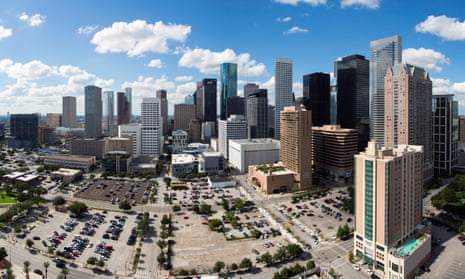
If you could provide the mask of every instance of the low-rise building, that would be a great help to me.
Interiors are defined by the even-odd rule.
[[[78,169],[71,169],[65,168],[61,168],[56,171],[51,172],[51,177],[52,179],[59,178],[64,182],[69,183],[81,175],[82,175],[82,171]]]
[[[59,166],[68,168],[81,169],[86,172],[88,172],[93,164],[94,166],[96,162],[96,157],[94,156],[77,155],[55,154],[48,154],[44,156],[44,165],[50,165]]]
[[[256,188],[258,192],[265,194],[269,194],[285,192],[291,191],[296,189],[295,180],[296,173],[292,171],[288,170],[283,166],[279,164],[272,164],[268,165],[259,165],[249,166],[248,176],[247,178],[248,182],[252,184]]]
[[[229,162],[232,166],[236,168],[242,173],[248,172],[248,166],[252,165],[256,165],[272,163],[279,161],[280,149],[280,141],[269,138],[255,138],[253,139],[237,139],[229,141]]]
[[[208,175],[212,175],[216,174],[221,173],[224,171],[225,167],[225,161],[223,156],[222,153],[218,152],[202,152],[198,157],[198,172],[200,173],[204,173]]]
[[[129,173],[130,171],[130,167],[132,159],[132,157],[128,152],[124,151],[112,151],[107,153],[102,161],[103,167],[105,170],[111,173]]]
[[[187,131],[181,130],[176,130],[172,132],[172,153],[177,154],[175,153],[180,153],[185,149],[187,148],[189,140],[189,137]]]
[[[171,164],[171,175],[174,176],[181,174],[186,174],[191,172],[194,168],[195,158],[193,155],[189,154],[174,154],[172,155]]]

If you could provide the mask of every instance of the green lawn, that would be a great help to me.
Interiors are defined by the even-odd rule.
[[[0,193],[0,204],[5,204],[14,203],[16,202],[16,198],[11,196],[7,196],[7,193],[3,191],[1,192]]]

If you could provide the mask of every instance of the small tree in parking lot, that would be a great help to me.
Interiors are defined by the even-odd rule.
[[[54,197],[53,201],[53,205],[56,206],[62,205],[66,203],[66,201],[64,197],[62,196],[58,196]]]
[[[33,246],[34,242],[33,240],[29,239],[27,239],[26,241],[26,245],[29,249],[30,248]]]
[[[125,199],[123,200],[119,203],[119,208],[123,210],[130,210],[132,208],[129,202],[130,201],[128,201]]]
[[[219,273],[220,273],[223,268],[225,267],[225,263],[221,261],[217,261],[214,266],[213,271]]]
[[[74,201],[68,208],[69,211],[77,215],[78,216],[80,216],[84,213],[88,211],[88,208],[86,204],[78,201]]]

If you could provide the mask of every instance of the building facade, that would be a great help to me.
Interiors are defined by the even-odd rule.
[[[258,89],[253,92],[249,92],[247,96],[247,112],[248,134],[249,138],[268,138],[268,106],[267,89]]]
[[[202,152],[198,157],[198,169],[199,173],[204,173],[210,176],[213,175],[219,174],[223,172],[226,166],[223,154],[219,152]]]
[[[433,117],[432,122],[432,139],[433,153],[434,171],[435,175],[448,177],[452,176],[457,164],[458,140],[458,102],[453,100],[454,94],[444,94],[442,95],[433,95],[432,104],[432,113]]]
[[[72,96],[64,96],[62,100],[62,126],[68,128],[75,128],[77,127],[76,114],[76,97]]]
[[[269,138],[260,138],[258,139],[245,139],[229,140],[229,163],[237,169],[238,169],[240,173],[247,173],[249,165],[256,165],[274,163],[279,161],[280,147],[280,141]]]
[[[174,107],[174,125],[173,130],[188,130],[189,128],[189,124],[192,119],[195,119],[195,105],[193,104],[175,104]]]
[[[413,278],[418,267],[426,262],[430,256],[431,246],[431,233],[423,229],[428,226],[422,223],[423,215],[423,146],[401,145],[394,149],[385,149],[375,141],[370,141],[365,152],[355,155],[355,212],[354,255],[365,263],[371,266],[374,272],[384,278]]]
[[[93,85],[85,86],[85,137],[90,138],[98,138],[102,136],[102,92],[101,88]]]
[[[242,115],[232,115],[226,120],[219,120],[218,147],[218,151],[222,153],[226,159],[228,158],[229,144],[229,140],[236,139],[247,139],[247,123],[246,118]]]
[[[336,182],[346,182],[353,177],[354,163],[353,157],[358,151],[358,134],[356,129],[345,129],[340,127],[340,125],[325,125],[322,127],[312,127],[313,141],[313,165],[315,173],[317,173],[325,176]]]
[[[163,126],[163,134],[164,136],[168,135],[170,129],[169,125],[168,116],[168,108],[167,91],[163,89],[156,91],[156,97],[160,99],[160,104],[161,114]]]
[[[99,160],[103,158],[104,155],[107,151],[107,141],[104,139],[98,139],[91,138],[87,139],[75,139],[70,142],[69,145],[70,154],[75,155],[93,156]]]
[[[46,125],[54,128],[62,126],[62,114],[58,113],[47,113],[46,116]]]
[[[226,101],[226,119],[230,117],[232,115],[244,115],[245,117],[245,99],[244,97],[236,96],[231,96],[233,97],[228,97]]]
[[[370,124],[370,138],[375,140],[383,145],[384,139],[384,78],[388,69],[399,63],[402,63],[402,41],[401,37],[397,35],[373,41],[370,42],[371,61],[370,62]]]
[[[176,131],[172,131],[172,153],[174,154],[178,153],[182,153],[183,150],[187,148],[189,141],[189,136],[187,132],[183,130],[174,130]]]
[[[117,95],[117,124],[120,125],[126,124],[130,123],[130,117],[131,119],[130,110],[130,104],[128,100],[125,92],[118,92]]]
[[[306,109],[312,112],[312,126],[321,126],[330,124],[330,75],[325,73],[311,73],[313,74],[303,75],[303,101]]]
[[[103,130],[103,134],[106,136],[112,136],[116,135],[116,128],[114,118],[114,92],[112,91],[104,91],[103,94],[103,126],[102,124]]]
[[[384,146],[388,148],[392,148],[401,144],[416,145],[422,145],[424,154],[425,163],[424,167],[425,175],[425,182],[428,183],[432,178],[434,174],[432,151],[432,83],[427,72],[424,69],[407,64],[397,64],[387,71],[384,83],[384,111],[385,115],[384,128]]]
[[[237,96],[237,63],[221,63],[220,66],[220,80],[221,84],[220,97],[220,119],[225,121],[228,117],[227,112],[227,100],[228,98]]]
[[[195,97],[196,104],[195,102],[196,108],[196,117],[203,122],[212,121],[216,122],[217,116],[217,79],[204,79],[197,83],[196,98]]]
[[[345,57],[335,62],[334,71],[337,82],[337,122],[342,128],[357,129],[358,133],[358,150],[363,151],[367,146],[369,139],[369,62],[364,56],[355,54]]]
[[[309,111],[302,107],[297,108],[293,107],[285,107],[280,116],[281,133],[280,142],[280,160],[286,168],[296,173],[296,185],[297,189],[309,189],[312,185],[312,113]]]
[[[161,155],[163,142],[162,137],[162,119],[161,114],[160,99],[156,98],[143,98],[141,106],[141,155],[145,155],[157,159]]]
[[[293,97],[292,86],[293,78],[293,72],[292,59],[288,58],[276,58],[275,65],[275,96],[274,119],[274,138],[280,140],[280,112],[285,108],[283,107],[292,106],[294,102]]]
[[[39,115],[34,113],[35,114],[10,114],[10,132],[11,138],[8,139],[8,144],[10,148],[34,148],[38,146],[39,142]]]
[[[131,123],[129,124],[119,125],[118,128],[118,137],[126,137],[131,139],[132,149],[131,147],[133,157],[139,157],[141,154],[141,125],[138,123]]]

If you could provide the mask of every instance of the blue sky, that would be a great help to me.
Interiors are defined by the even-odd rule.
[[[274,103],[274,63],[276,56],[293,58],[294,91],[297,97],[302,95],[302,75],[315,72],[333,72],[334,61],[339,57],[360,53],[370,59],[369,47],[370,41],[398,34],[403,38],[403,59],[408,63],[426,68],[433,80],[433,93],[454,93],[460,105],[460,113],[465,114],[465,4],[462,0],[242,0],[226,1],[216,0],[136,0],[128,1],[100,0],[96,1],[84,0],[1,1],[0,9],[0,113],[61,112],[62,96],[77,96],[78,115],[84,112],[83,95],[85,85],[94,84],[106,90],[120,91],[126,87],[133,87],[133,111],[139,114],[142,97],[152,97],[159,88],[168,90],[169,110],[171,114],[173,104],[182,102],[184,97],[194,91],[196,82],[204,78],[219,78],[219,64],[225,62],[238,62],[239,96],[245,83],[254,82],[269,90],[269,103]]]

